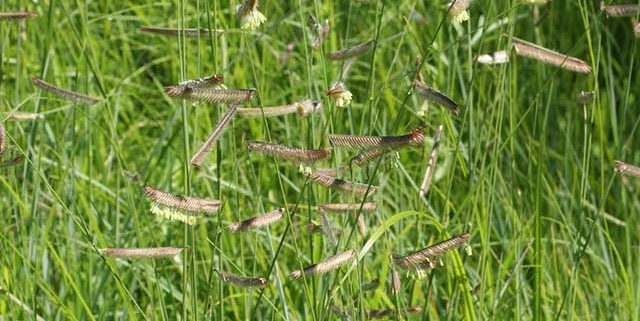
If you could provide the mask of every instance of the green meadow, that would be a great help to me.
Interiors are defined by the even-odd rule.
[[[521,0],[472,0],[467,22],[449,20],[447,1],[389,0],[318,0],[262,1],[257,8],[268,19],[254,30],[244,29],[236,10],[239,0],[147,1],[0,0],[0,12],[30,11],[38,15],[24,20],[0,20],[0,122],[6,131],[0,161],[0,320],[368,320],[377,316],[389,320],[640,320],[640,178],[616,172],[615,160],[640,166],[640,39],[633,29],[638,17],[608,17],[597,0],[552,1],[535,7]],[[189,163],[232,104],[201,102],[167,96],[165,86],[221,74],[228,89],[256,89],[255,97],[239,107],[264,109],[309,99],[323,103],[321,109],[304,117],[297,113],[273,117],[242,118],[235,114],[198,167]],[[402,136],[424,125],[424,142],[392,151],[360,167],[350,160],[361,150],[330,145],[328,135]],[[145,185],[169,193],[223,202],[215,213],[170,213],[197,216],[194,226],[155,215],[158,203],[144,196]],[[583,61],[591,67],[591,73],[578,73],[515,54],[513,36]],[[329,158],[302,167],[296,162],[248,150],[249,141],[268,142],[309,149],[328,149]],[[394,259],[467,232],[467,243],[422,263],[420,270],[402,268]],[[306,174],[321,168],[337,169],[340,182],[359,182],[372,194],[367,198],[320,185]],[[179,255],[161,258],[127,258],[110,256],[106,248],[145,248],[184,247]],[[231,234],[228,225],[284,207],[284,217],[270,225]],[[297,280],[291,274],[351,249],[350,261],[319,274],[304,272]],[[96,104],[81,103],[33,85],[32,76],[55,86],[100,99]],[[414,90],[416,78],[458,103],[458,114]],[[419,191],[431,156],[437,127],[443,128],[430,190],[423,196]],[[140,26],[206,29],[202,37],[171,36],[142,32]],[[328,53],[369,41],[374,45],[352,61],[328,60]],[[265,280],[264,287],[242,287],[225,281],[219,272]],[[341,108],[327,91],[340,80],[352,94],[352,101]],[[476,62],[477,56],[507,50],[509,63],[489,65]],[[350,202],[359,209],[350,213],[322,213],[321,204]],[[318,32],[310,16],[330,26],[326,39],[317,49],[311,45]],[[378,205],[374,211],[359,210],[370,200]],[[582,91],[594,94],[587,102],[576,97]]]

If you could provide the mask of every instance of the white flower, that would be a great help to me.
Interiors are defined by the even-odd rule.
[[[470,18],[469,14],[467,10],[464,10],[454,15],[450,15],[450,19],[455,22],[460,23],[461,23],[468,20]]]
[[[470,5],[471,0],[456,0],[449,4],[449,16],[450,20],[456,22],[460,23],[469,20],[469,13],[467,10]]]
[[[236,7],[237,14],[241,20],[241,29],[255,30],[263,23],[267,20],[265,16],[260,12],[258,10],[258,1],[254,0],[248,0],[241,4]]]
[[[260,25],[266,21],[266,17],[260,12],[259,11],[254,9],[254,10],[249,11],[249,13],[241,18],[242,22],[242,24],[241,28],[244,29],[253,30],[257,29]]]
[[[505,51],[498,51],[492,54],[484,54],[477,57],[476,61],[481,64],[490,64],[488,65],[501,64],[508,63],[509,61],[509,54]]]
[[[334,102],[338,107],[344,107],[350,104],[352,100],[352,94],[346,87],[343,82],[335,82],[327,92],[327,94]]]

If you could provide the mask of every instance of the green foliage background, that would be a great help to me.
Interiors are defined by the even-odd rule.
[[[259,7],[269,21],[255,32],[241,31],[234,11],[237,1],[139,1],[0,0],[1,11],[31,10],[39,15],[25,23],[0,22],[0,108],[9,146],[27,158],[23,165],[0,169],[0,316],[14,321],[40,317],[46,320],[176,319],[323,320],[340,318],[330,310],[335,303],[355,319],[364,319],[368,309],[391,309],[402,312],[396,318],[443,320],[475,319],[638,320],[640,315],[639,208],[640,181],[614,174],[614,159],[640,165],[638,138],[639,113],[638,38],[634,37],[630,18],[606,18],[595,0],[558,1],[536,8],[513,1],[476,0],[470,5],[471,21],[457,25],[446,20],[446,1],[320,1],[263,1]],[[330,217],[343,236],[338,247],[306,230],[306,224],[319,221],[317,206],[326,202],[355,201],[307,182],[295,166],[245,151],[243,140],[264,140],[302,147],[327,147],[326,133],[401,135],[424,123],[429,137],[440,123],[445,127],[440,156],[443,174],[425,199],[417,194],[431,146],[401,151],[397,165],[350,169],[343,178],[378,185],[380,210],[366,218],[370,233],[364,237],[355,232],[353,216]],[[310,98],[324,101],[323,111],[304,120],[296,115],[277,118],[233,121],[202,168],[187,166],[192,153],[207,137],[226,106],[188,103],[166,97],[163,86],[216,73],[223,74],[228,88],[258,88],[259,95],[253,106],[275,106]],[[195,227],[155,219],[141,191],[145,183],[170,192],[225,201],[224,210]],[[468,229],[473,255],[458,251],[443,257],[441,266],[424,277],[402,271],[402,290],[396,296],[389,291],[390,253],[408,253]],[[509,65],[485,66],[474,63],[476,55],[509,48],[511,34],[591,63],[592,75],[576,74],[513,56]],[[326,60],[325,53],[376,38],[376,48],[356,61],[345,83],[355,96],[351,108],[337,109],[323,93],[339,77],[341,64]],[[421,115],[423,100],[411,91],[416,56],[424,57],[424,81],[460,102],[462,112],[458,117],[433,105]],[[192,249],[173,260],[131,261],[107,259],[98,254],[101,247],[185,246]],[[291,281],[289,272],[347,249],[358,249],[359,263],[319,277]],[[288,204],[299,206],[273,227],[236,235],[225,232],[224,225]],[[74,104],[38,90],[30,84],[31,75],[105,100],[91,107]],[[139,33],[141,25],[225,29],[223,36],[186,40]],[[265,291],[240,289],[221,283],[214,270],[270,279]],[[321,51],[310,48],[309,13],[330,21],[331,32]],[[18,122],[8,117],[15,110],[43,114],[43,120]],[[346,163],[353,153],[334,149],[327,168]],[[581,106],[574,97],[581,91],[595,91],[595,103]],[[297,43],[285,64],[280,58],[289,43]],[[401,311],[419,305],[424,311],[414,316]],[[128,180],[126,172],[141,174],[141,183]],[[364,291],[364,283],[380,279],[374,290]]]

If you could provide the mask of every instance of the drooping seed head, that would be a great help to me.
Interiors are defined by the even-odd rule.
[[[0,21],[7,20],[21,20],[35,17],[38,15],[37,14],[30,12],[0,12]]]
[[[148,33],[156,35],[179,37],[184,36],[190,38],[204,38],[209,37],[211,33],[209,29],[201,28],[172,28],[152,26],[142,26],[138,29],[142,32]],[[214,35],[218,36],[224,33],[224,30],[213,30]]]
[[[547,4],[549,0],[521,0],[522,3],[529,5],[533,5],[538,6],[542,5]]]
[[[301,271],[302,270],[294,270],[291,274],[292,279],[297,279],[304,275],[319,274],[323,274],[337,269],[346,264],[356,259],[356,254],[355,250],[350,250],[338,254],[320,262],[310,266]]]
[[[445,107],[453,112],[457,115],[460,112],[458,104],[444,94],[430,87],[418,80],[414,81],[414,86],[417,92],[429,101],[435,103]]]
[[[433,141],[433,145],[431,151],[430,156],[421,185],[420,190],[420,195],[423,196],[427,194],[430,188],[431,182],[437,165],[438,153],[442,131],[443,129],[443,125],[439,125],[434,135]]]
[[[269,212],[259,216],[256,216],[246,220],[228,225],[228,230],[232,233],[254,229],[268,226],[280,220],[284,216],[285,208],[279,208],[279,209]]]
[[[360,197],[374,195],[377,191],[377,187],[371,185],[359,183],[349,182],[344,180],[329,176],[316,172],[312,171],[309,176],[309,180],[310,179],[318,184],[335,190],[343,193],[350,194],[354,194]]]
[[[407,146],[418,146],[423,144],[424,140],[424,126],[420,126],[407,134],[399,136],[362,136],[348,135],[328,134],[329,143],[334,147],[351,148],[390,148],[395,149]]]
[[[399,294],[401,287],[401,280],[399,274],[396,270],[393,270],[392,272],[391,283],[391,293],[395,295],[395,294]]]
[[[320,210],[330,213],[345,213],[358,211],[367,212],[374,212],[377,208],[377,202],[365,202],[363,203],[335,203],[323,204],[319,206]]]
[[[369,40],[369,41],[347,48],[332,52],[327,54],[328,59],[333,60],[343,60],[353,58],[363,54],[373,47],[375,40]]]
[[[592,70],[590,66],[584,61],[577,58],[562,54],[532,43],[523,40],[512,36],[513,46],[517,55],[539,61],[543,63],[559,67],[563,69],[579,73],[590,74]]]
[[[179,195],[161,191],[151,186],[146,186],[144,189],[145,196],[153,202],[159,205],[168,207],[183,211],[194,213],[213,213],[219,210],[223,202],[216,200],[208,200]]]
[[[86,95],[71,91],[63,89],[54,85],[48,83],[36,77],[32,77],[32,83],[37,87],[41,89],[49,92],[59,97],[73,101],[77,103],[82,103],[86,104],[91,105],[98,103],[100,99]]]
[[[267,286],[267,279],[260,277],[245,277],[236,275],[226,272],[218,271],[217,273],[222,281],[228,284],[231,284],[240,287],[250,288],[251,287],[258,287],[263,288]]]
[[[616,170],[622,174],[623,174],[636,177],[640,177],[640,168],[622,161],[616,160],[615,162],[615,166]]]
[[[19,121],[28,121],[32,120],[43,119],[44,115],[43,114],[28,112],[14,111],[10,113],[9,113],[8,117],[14,120]]]
[[[366,311],[366,313],[367,319],[371,319],[386,318],[393,316],[396,314],[396,310],[386,309],[374,309],[376,310],[372,310]],[[402,310],[406,314],[418,313],[422,311],[422,308],[418,306],[413,307]]]
[[[247,148],[251,151],[258,152],[264,154],[291,161],[304,164],[309,164],[326,159],[331,155],[328,149],[323,149],[311,150],[283,145],[255,141],[257,142],[247,142]]]
[[[640,5],[635,4],[619,5],[605,5],[603,0],[601,3],[601,10],[605,12],[608,17],[632,17],[637,16],[640,12]]]
[[[118,258],[170,258],[175,256],[181,253],[185,249],[178,247],[152,247],[150,248],[106,248],[101,250],[101,253],[106,256]]]
[[[426,264],[427,264],[431,267],[435,267],[435,258],[445,253],[463,245],[469,238],[470,234],[466,232],[467,233],[460,234],[442,242],[436,244],[420,250],[404,256],[393,255],[393,262],[399,267],[407,269],[420,268]]]
[[[225,113],[219,120],[211,135],[207,139],[193,156],[190,161],[191,164],[195,166],[203,165],[202,164],[213,147],[215,143],[227,126],[235,114],[239,106],[239,103],[234,103],[229,107]]]
[[[169,86],[165,87],[165,92],[168,96],[173,97],[177,97],[186,96],[190,94],[194,88],[207,88],[219,90],[226,89],[224,86],[224,77],[221,75],[213,75],[202,79],[188,80],[184,81],[179,84],[175,86]]]

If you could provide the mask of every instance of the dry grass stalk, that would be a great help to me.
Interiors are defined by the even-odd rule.
[[[280,220],[284,216],[285,208],[281,208],[269,212],[259,216],[256,216],[246,220],[228,225],[227,229],[232,233],[234,233],[268,226]]]
[[[170,36],[174,36],[179,37],[183,35],[190,38],[209,37],[210,33],[209,29],[199,28],[187,28],[183,29],[152,26],[141,26],[139,30],[145,32],[159,35]],[[223,30],[214,30],[214,35],[221,35],[223,32]]]
[[[262,142],[247,142],[247,148],[251,151],[253,151],[283,159],[301,163],[309,164],[326,159],[331,155],[328,149],[308,150],[306,149],[277,144]]]
[[[515,37],[512,37],[514,49],[517,55],[532,59],[537,60],[543,63],[559,67],[571,71],[586,74],[591,73],[592,69],[586,62],[577,58],[571,57],[534,44]]]
[[[167,95],[171,97],[178,97],[188,95],[193,89],[198,88],[224,89],[224,77],[221,75],[213,75],[202,79],[190,80],[185,81],[175,86],[168,86],[164,88]]]
[[[407,134],[399,136],[363,136],[345,135],[329,134],[328,137],[331,146],[341,148],[398,148],[408,146],[417,146],[423,144],[424,140],[424,126],[420,126]]]
[[[427,100],[445,107],[457,115],[460,111],[458,104],[444,94],[428,86],[424,83],[418,80],[413,83],[417,93],[421,95]]]
[[[366,184],[350,182],[330,176],[326,175],[317,172],[313,172],[308,176],[311,180],[321,185],[335,190],[341,192],[349,194],[355,194],[359,196],[369,196],[375,194],[377,190],[376,186]]]
[[[620,161],[616,160],[618,161],[615,161],[615,167],[617,171],[623,174],[636,177],[640,177],[640,167],[637,167],[633,165]]]
[[[405,256],[393,255],[393,262],[398,266],[405,269],[420,268],[426,263],[433,267],[432,262],[434,258],[463,245],[469,238],[470,234],[466,232],[455,236],[447,240],[412,253]]]
[[[181,253],[185,248],[173,247],[152,247],[150,248],[106,248],[101,250],[102,254],[106,256],[118,258],[168,258],[173,257]]]
[[[295,279],[299,279],[302,275],[323,274],[335,270],[344,265],[356,259],[356,254],[355,250],[348,250],[348,251],[340,253],[325,260],[305,268],[301,271],[302,270],[295,270],[291,273],[291,277]]]
[[[202,164],[217,140],[233,117],[239,105],[237,104],[232,104],[218,122],[212,133],[199,149],[194,155],[190,161],[191,164],[195,166],[200,166]]]
[[[343,60],[356,57],[361,55],[366,52],[373,47],[375,40],[369,40],[369,41],[347,48],[332,52],[327,54],[328,59],[333,60]]]
[[[608,17],[634,17],[640,13],[640,5],[635,4],[617,5],[604,5],[604,2],[601,2],[601,10],[605,12]]]
[[[29,18],[35,17],[38,15],[37,14],[30,12],[0,12],[0,21],[5,20],[21,20]]]
[[[640,22],[635,22],[634,31],[636,37],[640,37]]]
[[[239,117],[246,118],[273,117],[297,113],[302,117],[308,116],[322,108],[322,102],[306,99],[299,102],[292,104],[280,106],[257,108],[239,108],[237,112]]]
[[[97,104],[100,100],[97,98],[75,92],[67,90],[61,88],[48,83],[36,77],[32,77],[32,83],[37,87],[41,89],[49,92],[60,97],[79,103],[84,103],[90,105]]]
[[[246,288],[253,287],[258,287],[263,288],[267,286],[267,282],[265,278],[259,277],[246,277],[240,276],[225,272],[219,271],[217,273],[223,282],[237,286]]]
[[[433,145],[431,150],[430,157],[428,163],[423,180],[420,187],[420,195],[423,196],[427,194],[429,190],[436,167],[437,163],[438,155],[438,151],[440,143],[443,125],[439,125],[434,135],[433,141]]]

